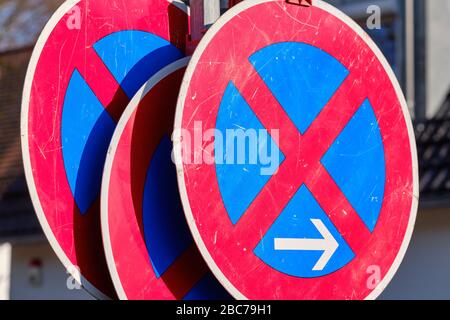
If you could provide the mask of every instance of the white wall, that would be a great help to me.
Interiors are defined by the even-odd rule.
[[[24,299],[26,300],[35,299],[92,299],[83,289],[71,291],[67,289],[66,283],[68,278],[65,269],[56,256],[47,242],[42,243],[20,244],[16,244],[12,246],[11,283],[10,298],[14,300],[19,299]],[[30,262],[36,258],[42,260],[42,284],[39,286],[32,285],[29,280]]]
[[[11,246],[8,242],[4,244],[0,244],[0,300],[8,300],[10,296],[10,282],[11,260]]]
[[[381,297],[383,299],[450,299],[450,209],[440,210],[435,209],[433,210],[419,210],[418,218],[412,241],[401,266],[398,272]]]
[[[427,58],[427,79],[427,116],[432,117],[441,105],[450,89],[450,0],[433,0],[427,1],[428,9],[427,15],[428,23],[427,39],[428,43]]]

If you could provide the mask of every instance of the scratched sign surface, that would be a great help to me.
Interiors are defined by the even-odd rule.
[[[393,73],[379,50],[367,35],[350,19],[333,7],[320,1],[314,1],[311,7],[291,5],[281,0],[259,0],[240,3],[225,14],[206,34],[189,64],[180,94],[175,125],[175,149],[182,200],[191,230],[202,254],[213,272],[234,297],[254,299],[370,299],[378,296],[394,275],[403,257],[410,240],[416,216],[418,195],[416,151],[411,123],[404,98]]]
[[[97,297],[114,296],[114,289],[109,278],[101,241],[99,197],[103,166],[110,140],[119,117],[129,101],[145,82],[160,69],[184,56],[183,42],[186,36],[187,18],[183,5],[176,1],[158,0],[131,0],[127,1],[89,0],[75,1],[66,1],[50,20],[39,39],[31,61],[26,80],[22,110],[22,136],[24,160],[29,188],[38,217],[53,248],[66,267],[77,277],[81,271],[81,281],[86,289]]]
[[[101,214],[103,237],[107,261],[116,290],[121,299],[141,300],[182,299],[217,299],[221,300],[229,298],[225,290],[217,281],[209,270],[195,245],[184,217],[177,187],[176,170],[171,158],[172,148],[171,135],[177,97],[188,59],[184,58],[164,68],[149,80],[130,103],[120,120],[114,133],[106,161],[102,187]]]

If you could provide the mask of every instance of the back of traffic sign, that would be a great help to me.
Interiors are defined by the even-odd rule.
[[[230,10],[206,33],[188,67],[179,97],[175,128],[175,155],[178,168],[181,196],[189,225],[202,254],[213,272],[234,297],[254,299],[368,299],[377,297],[392,278],[402,260],[411,237],[416,215],[418,196],[418,178],[416,150],[411,122],[403,95],[392,71],[379,49],[357,24],[333,7],[321,1],[313,1],[312,6],[291,5],[282,0],[257,0],[243,2]],[[369,281],[374,268],[381,277],[374,283]]]

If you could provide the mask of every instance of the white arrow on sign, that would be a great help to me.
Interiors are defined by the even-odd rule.
[[[338,248],[339,244],[328,229],[320,219],[311,219],[311,221],[320,233],[323,239],[303,239],[281,238],[274,238],[274,246],[275,250],[280,251],[323,251],[323,254],[314,267],[312,271],[322,271]]]

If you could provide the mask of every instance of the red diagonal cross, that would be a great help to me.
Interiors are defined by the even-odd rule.
[[[305,184],[312,193],[317,201],[354,252],[357,255],[370,238],[370,231],[335,182],[321,163],[321,159],[367,97],[367,91],[363,85],[364,75],[375,71],[371,65],[366,68],[354,68],[305,133],[302,135],[252,65],[246,59],[245,66],[249,77],[237,77],[231,80],[267,130],[278,129],[280,134],[279,147],[286,157],[278,171],[268,182],[233,229],[233,234],[236,239],[242,239],[246,243],[241,243],[244,247],[251,248],[255,247],[302,185]]]
[[[92,46],[91,47],[81,52],[80,57],[76,58],[77,61],[90,61],[82,66],[78,66],[77,69],[83,78],[96,96],[97,98],[112,118],[116,123],[119,121],[120,117],[128,104],[130,99],[126,95],[122,88],[103,61],[98,55]],[[83,58],[81,58],[81,54],[84,54]]]

